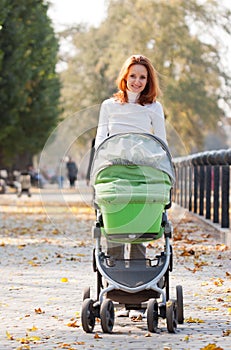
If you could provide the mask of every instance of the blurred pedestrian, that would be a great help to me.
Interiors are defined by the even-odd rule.
[[[76,164],[72,159],[70,156],[69,159],[66,165],[67,169],[67,176],[69,180],[70,186],[71,188],[75,187],[75,182],[77,179],[78,169]]]

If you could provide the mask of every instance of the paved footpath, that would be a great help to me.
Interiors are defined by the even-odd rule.
[[[91,237],[91,227],[94,220],[94,210],[90,207],[91,197],[90,189],[82,188],[80,194],[67,189],[61,193],[54,189],[44,190],[42,197],[35,191],[30,199],[23,195],[20,199],[14,194],[0,195],[0,345],[0,350],[25,349],[51,350],[56,349],[103,349],[118,350],[123,349],[164,350],[195,350],[204,349],[208,350],[231,349],[231,271],[230,250],[219,238],[216,230],[192,215],[173,207],[170,212],[174,227],[174,268],[170,278],[171,285],[170,294],[175,299],[175,286],[179,284],[183,286],[185,323],[178,326],[176,335],[167,333],[165,320],[159,320],[159,334],[150,334],[147,329],[146,319],[134,323],[128,318],[116,317],[112,335],[102,333],[101,326],[97,322],[93,334],[85,334],[81,327],[80,315],[83,287],[90,286],[93,300],[95,296],[96,277],[92,269],[91,257],[94,243]],[[149,245],[150,254],[161,249],[162,240]]]

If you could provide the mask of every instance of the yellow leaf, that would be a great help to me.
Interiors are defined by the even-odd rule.
[[[202,281],[201,286],[205,286],[208,285],[208,282],[203,282]]]
[[[61,277],[61,282],[68,282],[68,278],[64,277],[62,279]]]
[[[225,350],[223,348],[215,346],[217,345],[213,343],[211,343],[202,348],[199,349],[202,350]]]
[[[204,323],[204,321],[198,318],[194,318],[190,317],[184,320],[186,321],[184,322],[189,323]]]
[[[33,341],[34,342],[39,341],[42,339],[38,336],[31,336],[27,338],[29,341]]]
[[[206,307],[205,310],[208,311],[216,311],[220,309],[216,307],[215,307]]]
[[[228,308],[228,313],[231,314],[231,307]]]
[[[66,325],[69,327],[79,327],[81,326],[77,325],[77,320],[73,321],[75,322],[71,322]]]
[[[6,332],[7,339],[12,340],[14,340],[13,336],[7,331]]]
[[[17,338],[16,340],[22,344],[29,344],[30,340],[29,342],[29,339],[25,338]]]
[[[37,331],[39,329],[33,325],[32,328],[27,329],[28,333],[29,332]]]
[[[29,260],[28,263],[29,264],[34,267],[37,267],[39,265],[32,260]]]
[[[145,336],[146,337],[151,337],[151,334],[150,333],[146,333]]]

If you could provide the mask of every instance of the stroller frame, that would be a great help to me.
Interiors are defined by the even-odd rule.
[[[95,224],[92,228],[92,235],[96,243],[93,252],[93,269],[97,274],[97,298],[92,300],[89,286],[85,288],[83,294],[83,301],[81,313],[82,326],[85,332],[89,333],[93,332],[95,325],[95,319],[100,317],[103,332],[108,333],[112,333],[115,318],[114,305],[125,306],[126,310],[142,309],[147,311],[147,327],[150,332],[158,332],[158,317],[166,319],[167,323],[167,328],[170,333],[175,333],[177,328],[177,323],[182,324],[184,319],[183,310],[183,290],[181,285],[176,286],[176,299],[169,299],[169,274],[172,270],[173,260],[172,248],[170,242],[172,235],[172,226],[166,215],[166,209],[171,208],[171,198],[170,203],[166,204],[162,216],[161,226],[163,230],[164,240],[164,250],[153,259],[116,259],[111,266],[110,257],[102,251],[101,238],[104,227],[103,217],[97,204],[96,209],[97,216]],[[121,232],[118,236],[128,242],[140,237],[141,235],[137,233],[133,234],[126,233],[121,235]],[[144,232],[141,237],[149,241],[153,240],[158,236],[157,233]],[[107,285],[103,286],[103,278],[105,279]],[[116,234],[113,234],[114,243],[116,240]]]

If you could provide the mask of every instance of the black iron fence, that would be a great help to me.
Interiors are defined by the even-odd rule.
[[[226,150],[212,151],[195,154],[185,157],[181,157],[173,159],[176,172],[176,182],[173,194],[173,201],[181,206],[210,220],[218,224],[223,228],[230,228],[230,178],[231,156],[231,149]]]

